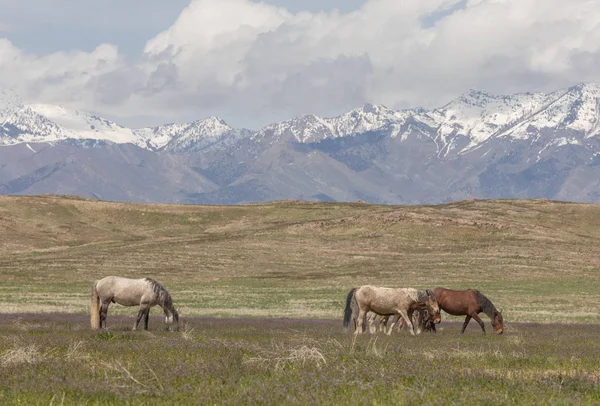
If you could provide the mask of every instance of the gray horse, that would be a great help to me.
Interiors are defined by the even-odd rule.
[[[179,315],[173,304],[171,295],[161,284],[150,278],[136,279],[131,279],[114,276],[109,276],[94,282],[91,295],[91,327],[93,331],[102,328],[106,328],[106,318],[110,303],[116,303],[126,306],[141,306],[132,330],[136,330],[143,316],[144,319],[144,329],[148,330],[149,311],[151,307],[158,305],[163,309],[165,316],[165,322],[169,331],[178,330]]]
[[[439,323],[440,319],[440,310],[436,298],[432,291],[428,290],[419,290],[411,288],[389,288],[366,285],[357,288],[353,288],[347,295],[346,306],[344,314],[344,327],[348,327],[353,316],[353,304],[355,303],[358,307],[358,315],[356,316],[355,335],[362,333],[365,320],[365,316],[369,311],[384,316],[393,315],[397,315],[401,316],[410,331],[411,335],[415,335],[415,329],[411,320],[415,310],[423,309],[427,309],[432,316],[435,323]],[[374,323],[375,316],[368,319],[370,332],[375,332]]]

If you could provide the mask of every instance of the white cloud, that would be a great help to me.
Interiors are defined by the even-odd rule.
[[[563,0],[404,0],[370,0],[361,9],[348,13],[292,13],[276,6],[242,0],[194,0],[172,26],[148,41],[140,59],[132,61],[122,57],[114,46],[103,45],[90,52],[63,52],[40,56],[25,53],[6,40],[0,40],[0,85],[9,86],[31,100],[66,104],[131,121],[132,117],[153,116],[155,122],[199,118],[211,114],[223,116],[234,124],[257,126],[276,119],[304,113],[333,114],[367,102],[386,104],[391,107],[438,107],[471,87],[502,93],[535,90],[552,90],[584,81],[600,81],[600,5],[594,0],[572,0],[566,8]]]

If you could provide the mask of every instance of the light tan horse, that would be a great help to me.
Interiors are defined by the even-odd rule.
[[[395,288],[377,287],[369,285],[365,285],[357,288],[353,288],[347,295],[346,305],[344,315],[344,327],[348,327],[353,316],[352,311],[353,303],[354,299],[358,308],[358,314],[355,320],[355,335],[362,333],[366,312],[372,312],[381,315],[397,315],[401,316],[408,327],[411,335],[415,335],[415,330],[411,320],[414,311],[418,309],[427,309],[439,322],[440,310],[432,290],[419,290],[411,288]],[[370,331],[374,331],[374,318],[369,318],[368,322]]]
[[[126,306],[141,306],[132,330],[137,330],[140,321],[144,316],[144,329],[148,329],[149,312],[151,307],[158,305],[163,309],[168,330],[172,331],[178,329],[179,315],[173,304],[171,295],[161,284],[150,278],[136,279],[131,279],[114,276],[109,276],[94,282],[91,295],[91,327],[93,331],[102,327],[106,328],[106,320],[109,303],[116,303]]]

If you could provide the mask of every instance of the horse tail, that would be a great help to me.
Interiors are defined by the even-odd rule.
[[[91,326],[92,330],[98,330],[100,327],[99,302],[100,301],[99,297],[96,285],[97,285],[97,281],[95,281],[92,287],[91,296]]]
[[[343,324],[344,328],[348,328],[349,325],[352,318],[353,310],[353,301],[355,293],[357,288],[352,288],[348,294],[346,300],[346,304],[344,312],[344,317]]]
[[[496,309],[492,302],[484,295],[479,291],[475,290],[476,295],[478,299],[482,310],[488,317],[492,318],[494,317],[493,315],[496,310]]]

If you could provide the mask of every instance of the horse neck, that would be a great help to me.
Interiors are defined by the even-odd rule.
[[[172,299],[170,295],[167,291],[163,289],[160,293],[158,298],[159,300],[159,304],[165,313],[166,314],[173,314],[173,308]]]
[[[417,290],[416,295],[417,296],[416,299],[417,302],[423,305],[425,305],[428,303],[429,297],[429,296],[425,290]]]
[[[494,318],[495,313],[497,313],[497,310],[491,301],[484,295],[478,291],[476,291],[477,296],[479,300],[482,311],[491,319],[493,320]]]
[[[149,283],[153,291],[154,291],[156,303],[163,309],[165,313],[170,312],[172,313],[172,300],[170,295],[168,292],[161,284],[150,278],[146,278],[147,283]]]

